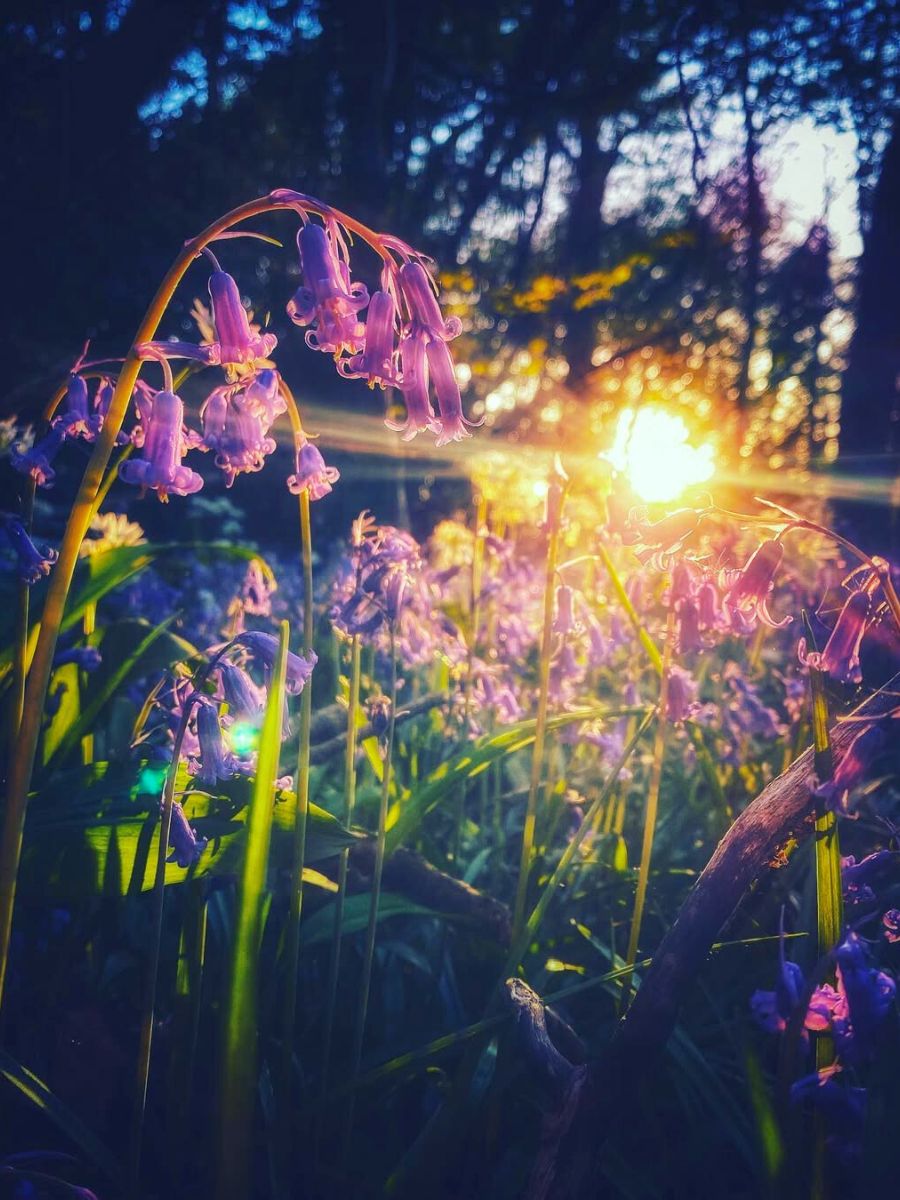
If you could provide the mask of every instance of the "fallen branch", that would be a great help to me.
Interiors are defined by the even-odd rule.
[[[723,928],[752,884],[779,863],[781,851],[791,838],[802,843],[814,830],[814,814],[810,790],[814,784],[812,748],[807,750],[780,776],[769,784],[734,821],[684,902],[675,921],[658,948],[634,1000],[605,1053],[591,1065],[585,1085],[578,1089],[576,1116],[555,1147],[554,1161],[560,1172],[554,1197],[598,1196],[598,1155],[613,1119],[622,1120],[634,1098],[632,1091],[646,1075],[648,1063],[663,1049],[675,1025],[681,1006]],[[883,718],[898,706],[899,675],[862,703],[848,718],[837,723],[830,732],[832,748],[839,757],[860,730],[860,720]]]
[[[344,752],[346,744],[347,708],[334,703],[319,711],[312,719],[310,761],[312,765],[319,765]],[[396,722],[402,723],[446,703],[450,697],[445,693],[431,693],[406,705],[397,711]],[[376,733],[369,723],[359,729],[357,737],[360,742]]]

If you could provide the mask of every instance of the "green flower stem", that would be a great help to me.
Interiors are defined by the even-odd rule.
[[[383,768],[370,904],[358,1001],[352,1063],[352,1079],[359,1075],[361,1065],[373,965],[386,838],[386,826],[392,775],[392,761],[395,729],[398,668],[397,659],[395,630],[393,622],[390,627],[390,711]],[[346,1112],[343,1145],[345,1162],[349,1151],[353,1127],[354,1105],[352,1096]]]
[[[626,967],[632,968],[636,960],[637,952],[648,885],[660,790],[667,724],[666,712],[668,695],[669,667],[674,630],[674,609],[670,607],[667,622],[667,633],[662,663],[657,721],[651,772],[645,807],[640,865],[626,957]],[[623,1008],[627,1005],[631,993],[632,977],[629,973],[624,978],[622,988],[622,1002]]]
[[[180,721],[173,740],[172,757],[164,784],[154,885],[151,895],[151,945],[144,972],[141,1019],[129,1158],[129,1195],[136,1198],[138,1194],[150,1063],[151,1057],[165,896],[165,878],[176,783],[183,742],[187,733],[192,705],[185,700]],[[202,685],[212,667],[210,662],[199,669],[194,678],[195,689]]]
[[[20,580],[17,589],[16,621],[12,668],[13,673],[9,715],[9,733],[10,761],[15,751],[23,716],[25,689],[29,658],[29,630],[31,585]],[[22,509],[22,523],[29,534],[32,528],[35,491],[35,482],[30,477],[27,482]]]
[[[285,959],[286,980],[284,1001],[282,1063],[285,1112],[289,1111],[293,1070],[293,1054],[300,952],[300,938],[303,898],[303,872],[305,861],[309,806],[310,735],[312,703],[312,685],[311,680],[301,693],[298,756],[295,787],[297,802],[294,828],[289,911]],[[304,615],[303,646],[305,655],[312,653],[314,640],[312,551],[309,491],[305,490],[299,494],[304,594]]]
[[[40,629],[24,692],[20,730],[10,765],[3,829],[0,839],[0,1006],[4,987],[27,802],[55,649],[80,548],[92,519],[105,472],[123,424],[142,365],[136,346],[152,340],[183,276],[204,247],[241,221],[272,211],[302,210],[336,217],[348,230],[359,235],[381,255],[387,254],[377,234],[342,213],[295,193],[271,194],[236,207],[185,243],[160,285],[141,322],[120,371],[108,413],[97,438],[70,513],[46,595]]]
[[[585,813],[577,831],[566,846],[554,870],[541,891],[540,897],[518,936],[513,941],[503,972],[504,979],[517,972],[522,958],[538,929],[552,899],[570,867],[584,839],[595,823],[618,783],[619,776],[653,719],[655,710],[651,709],[645,715],[625,746],[603,786]],[[630,973],[634,968],[633,958],[626,969]]]
[[[538,800],[543,774],[546,729],[549,709],[549,681],[552,651],[552,631],[555,591],[554,587],[559,553],[560,526],[563,503],[554,508],[550,526],[546,564],[542,634],[540,657],[538,704],[529,789],[523,833],[512,929],[512,939],[515,944],[524,921],[528,887],[533,859]]]
[[[323,1042],[323,1061],[321,1083],[322,1095],[327,1094],[329,1085],[330,1063],[340,966],[342,931],[347,879],[349,850],[345,848],[340,852],[334,914]],[[359,636],[355,634],[351,641],[351,655],[347,739],[345,758],[345,782],[343,821],[345,828],[350,828],[354,813],[356,792],[356,760],[361,668],[361,648]]]

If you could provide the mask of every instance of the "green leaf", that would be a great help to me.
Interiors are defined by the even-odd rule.
[[[536,720],[530,719],[515,724],[494,735],[482,737],[451,758],[439,765],[415,791],[406,790],[390,808],[387,819],[386,855],[392,853],[415,830],[425,817],[465,781],[478,775],[493,763],[532,744],[535,738]],[[614,708],[590,707],[559,714],[547,720],[547,731],[551,732],[579,722],[630,715],[644,715],[644,708]]]
[[[19,884],[20,893],[61,903],[96,894],[123,895],[152,889],[159,833],[157,811],[164,773],[147,765],[97,763],[89,767],[56,773],[29,806]],[[240,776],[221,785],[218,796],[187,790],[191,780],[182,767],[176,785],[187,817],[199,835],[210,840],[200,859],[191,869],[180,868],[174,861],[166,866],[166,885],[177,884],[204,875],[235,876],[241,869],[253,781]],[[357,839],[336,818],[315,804],[310,804],[306,862],[319,861],[337,854]],[[269,865],[274,872],[290,868],[296,798],[292,792],[278,791],[272,814],[272,845]],[[50,802],[50,793],[58,794],[61,803]]]
[[[112,1181],[118,1182],[122,1175],[120,1166],[112,1152],[50,1089],[43,1081],[5,1052],[0,1049],[0,1074],[77,1145],[82,1152]]]
[[[304,922],[302,929],[302,946],[306,948],[330,941],[334,927],[335,903],[327,903],[320,908]],[[379,922],[398,916],[422,916],[435,917],[446,920],[446,915],[409,900],[401,895],[383,892],[380,899],[377,918]],[[341,929],[344,935],[361,931],[367,927],[370,907],[370,896],[368,892],[346,896]]]
[[[153,628],[144,621],[124,622],[109,628],[101,642],[106,670],[91,680],[90,699],[49,752],[45,752],[45,763],[64,758],[79,742],[81,738],[94,729],[99,714],[132,673],[139,668],[144,673],[156,667],[165,667],[196,654],[196,649],[183,639],[169,635],[163,654],[150,662],[148,652],[160,639],[175,618],[173,613]],[[135,635],[139,640],[130,650],[125,648]]]
[[[280,753],[289,629],[287,621],[281,623],[279,646],[273,669],[260,737],[257,769],[249,815],[247,835],[237,899],[235,937],[226,995],[222,1065],[218,1195],[224,1200],[242,1200],[249,1193],[251,1132],[253,1117],[253,1100],[257,1084],[257,1018],[259,950],[266,902],[267,870],[273,818],[275,789]]]
[[[257,552],[248,547],[226,543],[174,542],[120,547],[90,556],[79,564],[59,632],[64,632],[78,624],[89,607],[96,604],[105,596],[140,573],[159,559],[182,558],[187,562],[197,558],[228,558],[246,561],[260,558]],[[12,644],[0,649],[0,678],[8,672],[12,661]],[[40,628],[40,622],[35,622],[29,631],[28,658],[30,663]]]

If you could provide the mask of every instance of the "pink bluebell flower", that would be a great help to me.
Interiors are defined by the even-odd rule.
[[[48,574],[59,556],[57,551],[45,545],[39,547],[32,539],[19,518],[12,515],[1,515],[0,520],[0,527],[10,547],[16,553],[18,574],[21,580],[28,584],[33,584]]]
[[[798,656],[802,664],[830,675],[839,682],[858,684],[862,681],[859,653],[862,639],[866,631],[872,601],[867,592],[859,590],[853,593],[846,601],[822,652],[807,651],[806,639],[801,639],[798,649]]]
[[[274,452],[276,445],[275,440],[267,436],[267,426],[258,414],[259,410],[241,407],[234,403],[231,388],[217,388],[207,399],[202,410],[203,432],[203,446],[215,452],[215,463],[225,474],[227,488],[232,486],[238,474],[258,472],[264,465],[266,456]]]
[[[182,496],[195,493],[203,487],[203,477],[181,463],[185,447],[184,430],[184,407],[179,397],[170,391],[160,391],[153,396],[152,406],[146,425],[141,457],[135,457],[122,464],[118,475],[125,482],[157,491],[160,500],[166,502],[170,493]]]
[[[332,492],[332,485],[341,477],[338,468],[327,466],[320,451],[314,444],[305,439],[296,453],[295,473],[287,478],[288,490],[293,494],[299,494],[304,491],[308,492],[310,500],[314,501],[322,498]]]
[[[409,335],[402,339],[400,345],[400,356],[403,397],[406,407],[406,419],[402,423],[386,419],[385,424],[391,429],[401,434],[404,441],[409,441],[422,431],[439,429],[430,399],[430,382],[426,352],[426,342],[421,336]]]
[[[788,615],[781,622],[774,621],[767,608],[768,598],[774,587],[774,576],[783,558],[783,544],[773,539],[769,539],[760,544],[727,588],[725,595],[725,604],[733,623],[737,620],[736,631],[743,632],[748,624],[752,629],[757,619],[773,628],[783,628],[792,620]]]
[[[886,739],[880,724],[874,723],[863,727],[853,739],[834,770],[832,778],[819,784],[813,792],[814,797],[824,802],[827,808],[848,815],[850,810],[849,798],[854,789],[864,782],[872,761],[881,751]]]
[[[278,343],[274,334],[255,334],[251,328],[247,312],[242,303],[239,290],[233,277],[224,271],[216,270],[210,276],[208,285],[217,340],[212,349],[211,361],[219,365],[244,365],[269,358]]]
[[[243,307],[236,282],[228,273],[217,269],[210,275],[209,286],[216,340],[199,345],[179,340],[155,341],[138,344],[137,351],[139,357],[150,360],[189,359],[208,366],[215,365],[226,368],[243,367],[267,360],[278,344],[275,334],[255,332]],[[235,372],[229,372],[229,378],[233,378]]]
[[[351,283],[345,247],[336,223],[328,220],[325,226],[310,222],[304,225],[298,234],[297,240],[303,274],[303,284],[288,303],[287,310],[292,322],[301,327],[311,326],[306,335],[306,342],[311,348],[339,356],[342,352],[359,353],[365,345],[365,327],[357,315],[370,302],[367,290],[362,283]]]
[[[372,296],[369,304],[365,328],[365,344],[360,352],[338,363],[338,372],[346,378],[367,378],[370,387],[400,386],[400,377],[396,367],[397,348],[395,338],[396,308],[393,297],[388,291],[377,291]]]

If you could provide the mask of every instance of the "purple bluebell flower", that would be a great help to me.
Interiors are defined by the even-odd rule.
[[[574,611],[574,593],[572,588],[565,584],[557,586],[555,599],[556,603],[553,624],[553,632],[563,637],[579,634],[582,630],[582,626],[576,619]]]
[[[38,487],[48,487],[52,486],[56,473],[52,464],[66,440],[65,429],[61,426],[52,426],[46,434],[29,448],[23,449],[14,445],[10,451],[10,464],[16,471],[32,478]]]
[[[277,589],[277,584],[270,571],[268,575],[263,568],[263,563],[255,557],[248,565],[241,585],[240,602],[244,613],[254,616],[271,616],[272,611],[271,596]]]
[[[888,975],[869,965],[868,953],[858,934],[849,931],[834,952],[837,969],[837,1000],[833,1005],[831,1013],[831,1026],[840,1059],[852,1065],[868,1061],[873,1057],[877,1033],[894,1000],[896,989],[895,981]]]
[[[123,481],[145,488],[156,490],[161,501],[167,501],[170,493],[183,496],[197,492],[203,485],[202,477],[181,463],[184,445],[183,426],[184,412],[183,403],[177,395],[168,391],[160,391],[155,394],[146,428],[142,457],[129,459],[120,466],[119,475]]]
[[[402,423],[386,419],[385,424],[391,429],[401,434],[404,441],[409,441],[421,431],[438,428],[430,397],[430,383],[425,340],[419,333],[403,337],[400,344],[400,355],[403,397],[406,407],[406,418]]]
[[[209,291],[217,340],[212,359],[217,365],[243,365],[269,357],[278,343],[274,334],[253,334],[247,312],[242,304],[239,290],[233,277],[224,271],[216,270],[209,277]]]
[[[202,697],[197,705],[195,718],[199,750],[199,762],[195,763],[195,776],[198,781],[206,786],[213,787],[221,780],[230,779],[235,773],[235,756],[227,750],[223,738],[217,706],[206,699]]]
[[[179,340],[157,341],[138,344],[137,352],[141,358],[152,360],[184,358],[200,362],[207,366],[214,365],[225,367],[230,379],[234,377],[233,367],[242,367],[267,360],[278,344],[275,334],[256,332],[241,302],[239,290],[234,279],[224,271],[215,270],[208,281],[216,340],[199,345]]]
[[[98,669],[102,662],[101,652],[96,647],[88,646],[58,650],[54,656],[53,663],[55,667],[73,663],[77,664],[80,669],[87,672],[92,672]]]
[[[90,415],[87,382],[79,375],[74,373],[70,375],[66,390],[65,405],[53,418],[53,425],[62,429],[65,435],[71,437],[81,437],[89,441],[94,439],[95,427]]]
[[[774,575],[781,563],[784,551],[782,543],[770,538],[759,545],[745,565],[731,581],[725,594],[725,604],[730,617],[744,618],[735,631],[743,632],[747,621],[752,625],[757,619],[773,628],[784,628],[792,619],[788,616],[778,623],[770,615],[767,605],[768,598],[774,586]]]
[[[696,602],[691,598],[686,598],[676,603],[675,609],[676,617],[676,650],[679,655],[689,654],[701,650],[703,646],[703,640],[701,635],[699,611]]]
[[[332,492],[332,485],[341,477],[338,468],[327,466],[320,451],[314,444],[305,439],[296,453],[296,472],[287,479],[288,490],[293,494],[299,494],[304,491],[308,491],[311,502],[320,499]]]
[[[278,416],[286,411],[287,405],[281,391],[279,373],[273,369],[262,369],[249,378],[242,379],[239,385],[233,389],[233,400],[237,407],[246,411],[259,418],[266,429],[270,427]]]
[[[682,550],[686,542],[696,530],[700,521],[700,514],[692,508],[682,508],[653,523],[649,522],[640,509],[632,514],[629,520],[630,529],[624,540],[633,546],[634,551],[641,562],[660,570],[667,570],[674,556]]]
[[[274,635],[258,631],[247,631],[237,637],[236,642],[246,647],[254,658],[258,659],[269,670],[273,668],[280,641]],[[309,680],[318,660],[315,652],[310,652],[309,657],[300,656],[289,651],[287,655],[286,682],[286,689],[289,694],[295,695],[301,692]]]
[[[844,1086],[835,1079],[836,1070],[831,1068],[801,1078],[792,1085],[790,1094],[793,1104],[807,1100],[823,1115],[828,1133],[826,1144],[841,1160],[850,1161],[856,1158],[860,1151],[866,1111],[867,1094],[863,1087]]]
[[[584,672],[577,659],[572,643],[565,640],[551,661],[548,690],[551,699],[556,706],[563,707],[573,699],[578,685],[582,681]]]
[[[780,1033],[784,1031],[799,1001],[804,985],[803,974],[799,965],[786,959],[783,926],[779,941],[779,969],[775,989],[771,991],[757,989],[751,998],[750,1005],[754,1018],[763,1030],[769,1033]]]
[[[257,412],[241,408],[236,403],[226,402],[222,426],[218,426],[222,406],[220,397],[215,392],[208,399],[203,412],[204,422],[204,434],[203,441],[206,447],[214,451],[216,464],[225,474],[227,488],[232,486],[238,474],[258,472],[264,465],[265,457],[276,449],[275,440],[267,436],[267,429]]]
[[[58,552],[47,546],[38,546],[29,535],[20,519],[12,515],[1,515],[0,526],[11,548],[17,556],[17,568],[20,579],[25,583],[34,584],[42,577],[48,575],[58,556]]]
[[[702,631],[722,630],[726,625],[720,607],[720,601],[718,589],[713,581],[707,577],[700,585],[697,592],[697,603],[699,620]]]
[[[693,715],[699,708],[697,701],[698,685],[689,671],[673,663],[668,670],[668,684],[666,708],[666,718],[673,724],[679,724]]]
[[[414,329],[422,330],[428,341],[451,341],[462,332],[462,323],[457,317],[444,319],[437,299],[435,286],[430,276],[420,262],[410,261],[402,266],[399,273],[400,288],[410,314]]]
[[[886,739],[880,724],[868,724],[853,739],[838,763],[831,779],[819,784],[813,792],[814,797],[824,802],[827,808],[848,815],[850,810],[849,799],[851,792],[864,781],[872,761],[881,751]]]
[[[325,227],[316,223],[306,223],[297,236],[304,282],[287,305],[288,314],[295,324],[302,327],[313,325],[306,335],[306,342],[311,348],[339,356],[345,350],[352,354],[360,353],[365,343],[365,327],[357,315],[370,302],[367,290],[362,283],[351,283],[345,246],[336,222],[327,220]]]
[[[198,861],[208,843],[208,838],[198,838],[188,821],[181,804],[174,800],[172,807],[169,835],[169,845],[172,849],[166,861],[175,863],[182,868],[188,868]]]
[[[872,853],[857,863],[855,856],[841,857],[841,876],[844,901],[849,904],[860,904],[874,902],[876,895],[873,885],[877,880],[884,867],[896,860],[896,854],[888,850],[880,850]]]
[[[458,441],[471,436],[467,428],[480,426],[484,420],[472,421],[463,416],[461,395],[450,352],[444,340],[430,340],[426,347],[427,362],[438,405],[440,430],[435,445],[440,446],[452,441]]]
[[[743,674],[737,663],[728,662],[723,672],[723,677],[728,684],[735,698],[727,709],[727,719],[736,734],[743,734],[773,741],[785,734],[785,727],[775,710],[765,704],[756,688]]]
[[[400,379],[396,367],[396,354],[395,331],[396,309],[393,297],[388,291],[377,291],[372,296],[369,304],[365,328],[365,343],[362,351],[338,363],[338,372],[346,378],[366,378],[370,387],[400,386]]]
[[[882,919],[883,933],[885,940],[891,943],[895,943],[900,942],[900,910],[892,908],[884,912]]]
[[[803,665],[827,673],[840,682],[858,684],[862,681],[859,653],[861,642],[866,630],[871,604],[870,596],[864,591],[856,591],[845,602],[823,652],[807,651],[806,638],[801,639],[798,649],[798,657]]]
[[[242,668],[225,660],[219,663],[219,672],[223,695],[229,711],[229,717],[238,718],[254,718],[262,711],[264,698],[261,692]]]

